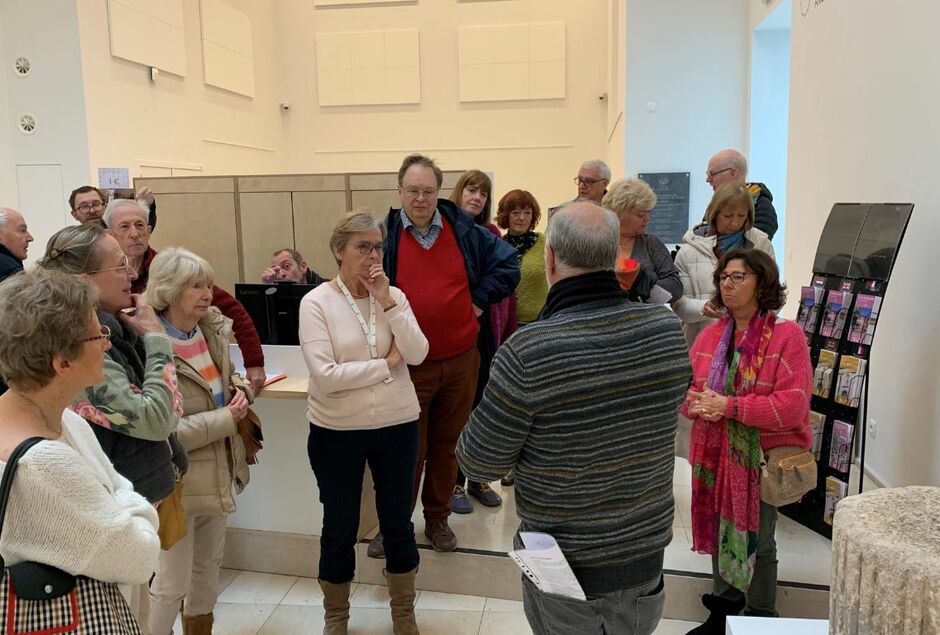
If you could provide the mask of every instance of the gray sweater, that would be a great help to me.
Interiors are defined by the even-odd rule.
[[[470,481],[494,481],[514,468],[516,500],[522,531],[543,531],[555,537],[587,594],[602,594],[655,579],[661,574],[664,549],[671,542],[674,502],[672,490],[677,412],[689,384],[691,369],[685,341],[677,318],[667,307],[632,303],[624,299],[593,300],[565,308],[516,332],[497,352],[483,398],[460,437],[456,451],[460,464]]]
[[[682,297],[683,287],[679,274],[668,249],[658,237],[650,234],[640,234],[636,237],[631,257],[636,260],[656,277],[656,284],[671,294],[671,303]]]

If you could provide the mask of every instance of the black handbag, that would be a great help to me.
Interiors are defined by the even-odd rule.
[[[34,562],[23,562],[6,568],[11,584],[17,597],[33,601],[54,599],[67,595],[76,587],[76,577],[50,565]],[[32,447],[45,439],[41,437],[32,437],[21,442],[11,454],[6,464],[0,484],[0,533],[1,535],[8,501],[19,459]],[[0,571],[5,567],[0,555]]]

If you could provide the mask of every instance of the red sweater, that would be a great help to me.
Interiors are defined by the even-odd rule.
[[[760,429],[761,443],[764,450],[787,445],[809,448],[813,445],[809,425],[810,400],[812,392],[812,369],[807,345],[801,328],[792,321],[777,319],[754,390],[751,394],[737,398],[739,422]],[[714,352],[722,335],[725,321],[721,320],[704,329],[697,337],[690,352],[693,369],[693,389],[699,392],[706,383]],[[682,405],[682,415],[694,420],[692,439],[695,443],[694,429],[705,421],[689,415],[687,400]],[[728,399],[725,417],[732,415],[732,400]]]
[[[245,368],[264,367],[264,356],[259,337],[250,316],[241,304],[229,293],[217,286],[213,286],[213,295],[212,304],[220,310],[223,315],[233,320],[233,330],[236,341],[242,353]],[[132,284],[132,292],[137,294],[144,293],[149,277],[149,266],[157,253],[151,246],[147,252],[137,278]]]
[[[479,331],[479,323],[473,311],[468,279],[463,256],[450,223],[445,221],[441,232],[431,249],[424,249],[409,231],[402,227],[399,243],[396,280],[398,286],[406,295],[420,327],[429,342],[428,360],[440,360],[452,358],[467,351],[475,345]]]

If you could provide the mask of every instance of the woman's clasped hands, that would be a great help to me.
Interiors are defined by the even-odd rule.
[[[712,422],[717,421],[724,417],[727,405],[728,397],[720,394],[705,386],[700,392],[693,389],[689,390],[686,397],[687,405],[687,409],[690,415],[696,416]]]

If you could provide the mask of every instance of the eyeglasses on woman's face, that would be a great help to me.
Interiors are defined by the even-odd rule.
[[[88,342],[104,340],[110,340],[111,332],[110,327],[101,324],[99,335],[86,337],[79,340],[81,342]]]
[[[105,272],[115,271],[123,273],[126,273],[130,266],[129,260],[126,256],[122,256],[122,264],[116,266],[103,268],[97,270],[89,271],[88,274],[93,274]]]
[[[747,276],[756,275],[751,272],[733,272],[731,273],[722,273],[718,275],[719,284],[722,284],[728,280],[730,280],[733,285],[740,285],[745,281]]]
[[[354,246],[362,256],[369,256],[374,250],[380,256],[384,251],[385,242],[378,242],[374,243],[366,241],[362,241],[355,244]]]

